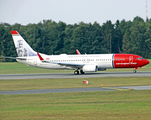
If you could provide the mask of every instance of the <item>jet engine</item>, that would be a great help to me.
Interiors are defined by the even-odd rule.
[[[82,69],[83,71],[84,72],[97,72],[98,70],[98,69],[97,65],[85,65],[85,67],[84,65]]]

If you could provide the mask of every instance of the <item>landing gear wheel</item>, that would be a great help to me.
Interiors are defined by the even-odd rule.
[[[83,74],[84,74],[83,70],[80,70],[80,73]]]
[[[74,74],[77,75],[79,74],[79,71],[75,70],[77,71],[74,71]]]
[[[136,73],[136,70],[134,70],[133,73]]]

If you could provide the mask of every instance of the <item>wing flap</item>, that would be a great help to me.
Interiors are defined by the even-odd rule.
[[[79,68],[80,68],[84,66],[84,64],[80,64],[72,63],[55,63],[63,66],[72,67],[76,68],[74,67]]]

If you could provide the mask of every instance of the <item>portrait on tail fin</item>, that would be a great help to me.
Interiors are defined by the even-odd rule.
[[[24,48],[23,43],[23,41],[22,40],[18,40],[17,43],[17,47],[16,48],[18,56],[19,57],[27,57],[28,56],[28,52],[26,48]]]
[[[11,31],[11,32],[14,42],[18,56],[19,57],[36,56],[38,55],[36,53],[28,44],[17,31]]]

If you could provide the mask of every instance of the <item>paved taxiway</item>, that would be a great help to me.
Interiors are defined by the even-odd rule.
[[[15,79],[48,79],[57,78],[55,79],[59,78],[57,79],[62,78],[87,78],[102,77],[138,77],[147,76],[151,76],[151,71],[147,71],[149,72],[139,72],[135,73],[131,72],[102,72],[94,73],[90,73],[75,75],[72,73],[66,73],[50,74],[14,74],[0,75],[0,80]]]
[[[74,88],[58,89],[52,89],[36,90],[28,90],[12,91],[0,91],[0,95],[8,95],[23,94],[35,94],[50,93],[55,93],[70,92],[83,92],[98,91],[106,91],[121,90],[129,90],[130,87],[132,90],[151,90],[151,85],[149,86],[134,86],[118,87],[111,87],[105,88],[107,87],[102,87],[98,88],[100,87],[92,88]]]
[[[108,91],[113,89],[105,88],[67,88],[65,89],[52,89],[38,90],[28,90],[14,91],[0,91],[0,94],[8,94],[6,95],[15,94],[31,94],[46,93],[54,93],[69,92],[82,92],[97,91]]]

